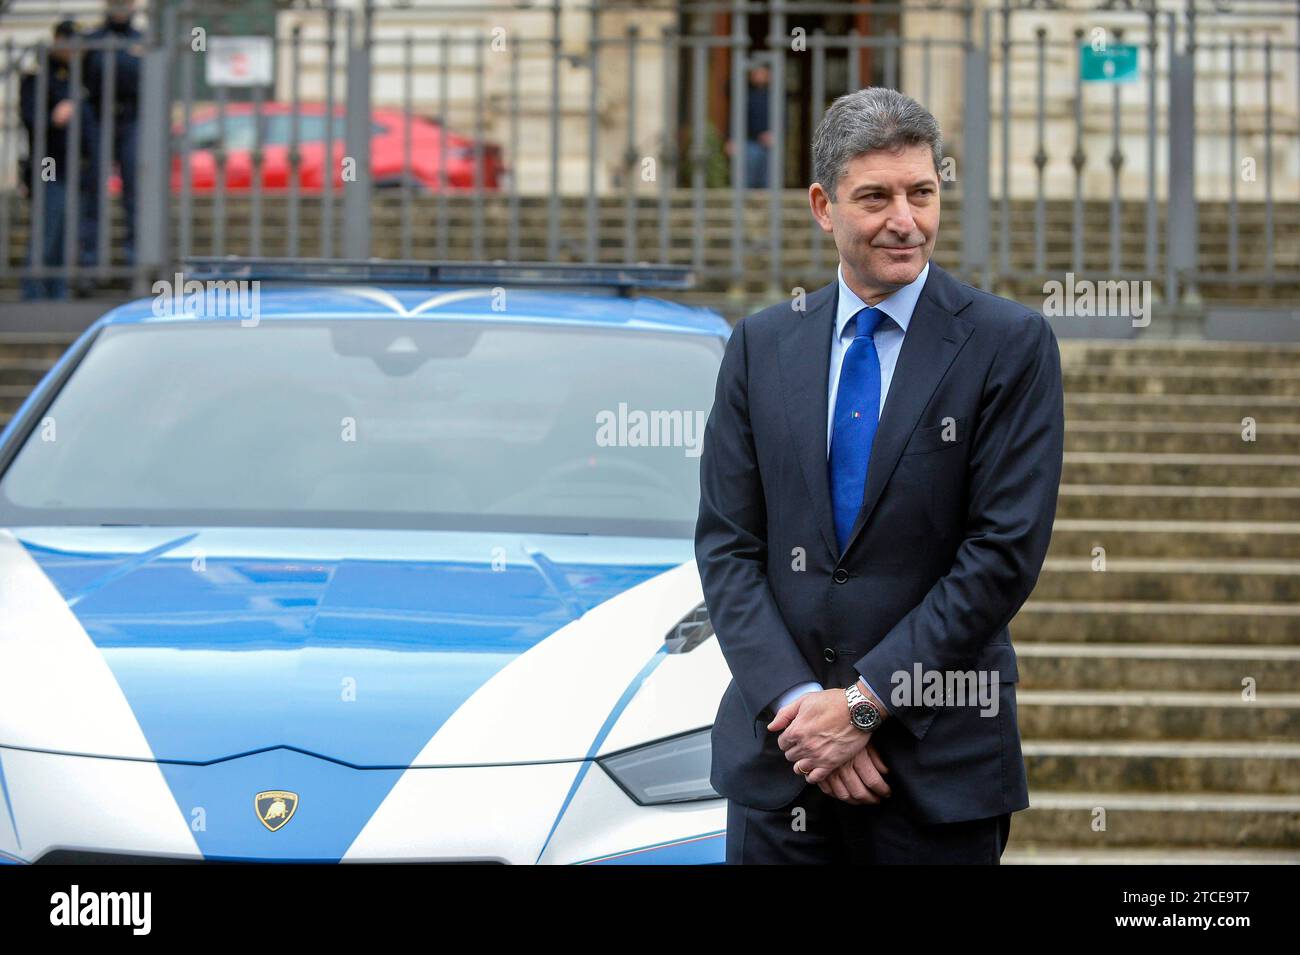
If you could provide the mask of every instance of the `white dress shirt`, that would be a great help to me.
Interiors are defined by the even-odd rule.
[[[877,410],[878,417],[883,411],[899,353],[918,300],[928,275],[929,265],[928,260],[917,278],[911,283],[897,290],[875,305],[889,317],[881,320],[873,336],[880,365],[880,404]],[[827,454],[829,459],[839,379],[844,355],[853,339],[844,335],[849,319],[867,306],[844,281],[842,261],[837,269],[839,290],[834,334],[830,343],[828,387]],[[819,682],[811,681],[793,686],[770,705],[774,713],[807,693],[824,689]],[[891,712],[881,696],[862,677],[861,681],[880,700],[887,713]]]

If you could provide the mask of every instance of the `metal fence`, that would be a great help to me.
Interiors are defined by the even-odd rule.
[[[954,270],[983,287],[1005,289],[1061,276],[1153,280],[1170,303],[1194,301],[1203,289],[1244,284],[1282,289],[1300,282],[1300,230],[1300,2],[1291,0],[1146,0],[848,3],[787,0],[569,4],[315,3],[280,10],[267,43],[269,79],[237,87],[199,73],[229,28],[210,4],[155,1],[140,40],[76,39],[62,81],[49,41],[17,42],[11,27],[55,12],[19,2],[1,14],[0,259],[7,278],[130,280],[139,292],[189,254],[366,256],[692,264],[705,286],[785,288],[829,276],[837,256],[806,210],[811,131],[833,97],[871,83],[902,89],[935,111],[954,162],[943,178],[943,199],[960,221],[948,250]],[[18,119],[21,81],[44,103],[52,82],[67,82],[73,104],[63,156],[47,157],[51,117],[37,109],[30,144]],[[759,63],[770,70],[766,186],[748,186],[749,69]],[[1084,60],[1135,44],[1137,83],[1087,81]],[[140,52],[137,118],[121,128],[122,68],[116,50]],[[44,236],[52,209],[62,216],[59,265],[23,264],[28,245]],[[110,197],[110,165],[89,157],[120,156],[123,137],[136,146],[119,199]],[[87,201],[96,204],[93,241],[77,228]],[[376,129],[396,129],[379,174]],[[51,159],[67,186],[60,195],[43,172]],[[27,151],[35,157],[20,185],[11,169]],[[84,123],[93,124],[94,145],[84,145]]]

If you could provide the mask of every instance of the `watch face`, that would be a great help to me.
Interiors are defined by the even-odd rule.
[[[872,729],[879,721],[879,717],[873,705],[867,701],[861,701],[852,707],[851,716],[852,722],[861,729]]]

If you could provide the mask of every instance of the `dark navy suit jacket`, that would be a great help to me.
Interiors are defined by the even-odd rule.
[[[1062,469],[1064,424],[1059,350],[1054,333],[1040,313],[963,284],[933,262],[905,337],[872,448],[862,506],[844,554],[839,553],[832,518],[826,448],[828,359],[838,293],[837,280],[809,294],[803,312],[784,301],[747,316],[733,329],[722,360],[701,454],[701,495],[694,550],[712,625],[733,678],[722,698],[712,731],[712,786],[725,797],[758,809],[777,809],[791,802],[805,785],[768,730],[769,704],[797,682],[817,680],[827,687],[845,687],[863,674],[894,713],[873,736],[894,793],[923,824],[984,818],[1028,807],[1027,782],[1016,715],[1017,662],[1007,626],[1036,583],[1049,544]],[[910,673],[935,670],[998,671],[998,715],[981,715],[981,706],[893,702],[896,672]]]

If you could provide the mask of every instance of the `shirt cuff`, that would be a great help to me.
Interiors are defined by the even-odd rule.
[[[770,706],[774,714],[790,703],[807,693],[820,691],[824,689],[820,682],[810,681],[795,685],[786,691]]]

